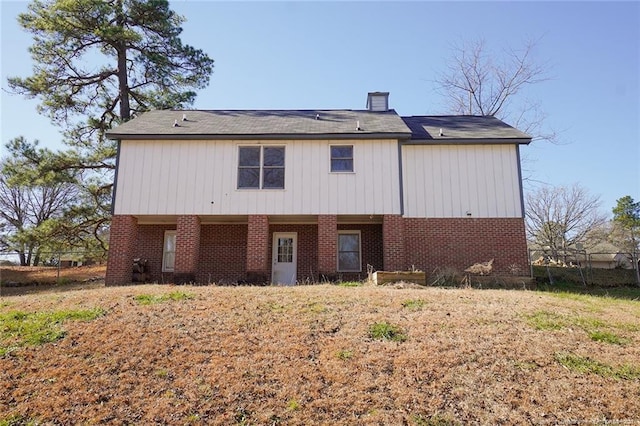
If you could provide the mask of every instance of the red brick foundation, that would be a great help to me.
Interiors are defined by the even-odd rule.
[[[201,229],[199,216],[179,216],[177,219],[176,232],[176,251],[174,277],[175,284],[195,283],[196,279],[196,274],[199,264],[200,235]]]
[[[323,276],[335,276],[337,265],[337,216],[333,215],[318,215],[317,234],[318,234],[317,243],[318,262],[317,266],[319,274]]]
[[[137,228],[137,221],[133,216],[119,215],[112,216],[110,231],[109,250],[106,275],[105,280],[105,285],[109,286],[130,284],[132,282],[133,262],[135,255]]]
[[[528,276],[529,270],[524,223],[522,218],[404,218],[406,262],[430,274],[437,268],[451,268],[460,272],[474,264],[494,259],[493,274]]]
[[[436,269],[450,268],[460,272],[474,263],[487,261],[493,258],[493,274],[527,276],[529,271],[523,218],[404,218],[395,215],[385,216],[382,224],[338,224],[334,215],[318,216],[318,224],[283,224],[269,225],[267,216],[250,216],[247,224],[220,224],[202,225],[196,216],[181,216],[176,225],[138,225],[135,217],[115,215],[112,220],[109,258],[106,280],[106,285],[119,285],[132,283],[132,262],[134,258],[148,259],[149,280],[153,282],[172,283],[180,281],[203,283],[234,283],[241,282],[264,283],[270,281],[272,232],[298,232],[298,280],[302,282],[326,279],[357,280],[366,278],[366,268],[369,263],[376,270],[405,270],[413,266],[430,274]],[[337,230],[361,230],[362,272],[342,273],[337,271]],[[165,230],[177,230],[175,273],[162,273],[162,253]]]
[[[405,256],[404,219],[399,215],[385,215],[383,218],[383,224],[384,270],[393,271],[407,270],[408,268]]]
[[[268,252],[269,242],[269,227],[268,216],[264,215],[249,215],[248,220],[247,251],[246,265],[247,273],[247,281],[254,283],[263,283],[269,280],[268,274],[270,263],[269,261],[270,257]]]

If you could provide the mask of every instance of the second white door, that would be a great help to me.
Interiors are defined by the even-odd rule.
[[[272,284],[294,285],[297,280],[297,233],[293,232],[274,232],[273,237],[272,270]]]

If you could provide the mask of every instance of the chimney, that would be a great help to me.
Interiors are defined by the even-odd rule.
[[[388,111],[389,109],[388,96],[389,98],[389,92],[368,92],[367,103],[366,109],[370,111]]]

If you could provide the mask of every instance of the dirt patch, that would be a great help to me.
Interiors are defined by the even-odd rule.
[[[563,366],[561,359],[587,359],[616,371],[640,371],[640,304],[636,301],[524,291],[425,288],[419,289],[364,286],[350,288],[327,285],[296,287],[206,287],[143,285],[13,297],[0,299],[0,313],[102,308],[106,315],[89,322],[64,322],[65,338],[53,343],[16,349],[0,360],[0,418],[55,424],[323,424],[584,424],[616,422],[631,424],[640,421],[640,378],[632,374],[620,378]],[[383,322],[398,328],[407,338],[402,341],[376,340],[369,335],[372,324]],[[614,344],[592,339],[591,330],[618,335],[626,344]]]

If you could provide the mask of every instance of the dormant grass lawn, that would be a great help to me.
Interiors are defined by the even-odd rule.
[[[548,292],[468,289],[316,286],[296,287],[200,287],[147,285],[3,297],[0,303],[0,425],[29,424],[195,424],[248,425],[369,424],[392,425],[507,424],[633,424],[640,423],[640,301]],[[43,341],[33,338],[40,326],[47,330]]]

